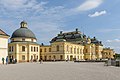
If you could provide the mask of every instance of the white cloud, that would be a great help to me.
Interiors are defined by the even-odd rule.
[[[105,10],[104,11],[96,12],[94,14],[90,14],[87,16],[91,17],[95,17],[103,15],[107,13]]]
[[[103,0],[86,0],[85,2],[76,8],[76,11],[86,11],[96,8],[101,4],[102,4]]]
[[[43,1],[39,2],[36,0],[0,0],[0,15],[1,15],[13,18],[21,18],[28,17],[30,15],[34,15],[35,12],[39,12],[43,11],[45,7],[43,6],[48,3],[46,2],[41,2]]]
[[[36,0],[0,0],[0,14],[4,15],[4,16],[8,15],[6,16],[18,18],[31,17],[31,15],[36,17],[37,16],[43,16],[48,17],[52,16],[57,18],[56,19],[60,18],[64,18],[64,17],[78,14],[83,11],[85,11],[93,9],[99,6],[103,1],[104,0],[86,0],[83,4],[79,4],[81,5],[74,8],[66,8],[63,6],[58,6],[50,7],[44,6],[49,2],[44,2],[42,1],[40,2]]]
[[[67,8],[63,6],[49,6],[48,8],[47,3],[49,2],[43,2],[44,0],[42,2],[38,0],[0,0],[0,15],[2,15],[1,18],[4,18],[5,16],[11,20],[15,20],[11,26],[15,25],[14,26],[14,28],[8,27],[10,28],[12,28],[8,30],[10,30],[12,29],[12,31],[9,32],[11,32],[17,28],[20,28],[18,27],[17,27],[19,22],[19,21],[23,20],[23,19],[27,21],[30,28],[30,29],[34,31],[40,42],[42,41],[47,42],[53,38],[53,36],[54,36],[61,31],[61,26],[65,26],[64,21],[66,20],[64,20],[66,16],[69,16],[79,14],[80,12],[90,10],[95,8],[99,6],[102,2],[102,0],[85,0],[85,2],[79,6],[78,6],[74,8]],[[8,24],[7,26],[9,26]]]
[[[26,9],[38,9],[39,6],[39,9],[42,9],[42,5],[45,5],[47,3],[45,2],[38,3],[37,0],[0,0],[0,4],[1,6],[0,7],[4,8],[11,11],[13,10],[14,11],[19,10],[20,11]]]
[[[120,39],[116,39],[112,40],[108,40],[105,42],[112,43],[120,43]]]

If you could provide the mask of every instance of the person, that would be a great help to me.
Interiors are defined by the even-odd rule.
[[[4,58],[2,58],[2,62],[4,65]]]
[[[15,57],[13,60],[13,64],[15,64]]]
[[[8,63],[8,55],[6,58],[6,66]]]
[[[55,62],[56,60],[54,57],[53,61]]]
[[[40,60],[40,64],[43,64],[43,61],[41,57]]]
[[[68,56],[66,59],[66,62],[70,61],[69,60]]]
[[[12,61],[12,57],[10,57],[10,63],[12,63],[13,59]]]
[[[15,65],[17,63],[17,59],[15,57]]]

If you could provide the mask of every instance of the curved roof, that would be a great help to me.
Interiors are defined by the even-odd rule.
[[[52,43],[56,41],[59,41],[59,39],[64,40],[65,38],[65,40],[70,42],[73,41],[83,41],[83,35],[79,30],[78,32],[78,28],[76,31],[64,33],[60,32],[60,34],[59,34],[50,41]]]
[[[32,38],[36,39],[36,36],[35,35],[30,29],[26,28],[20,28],[15,31],[13,33],[11,38]]]

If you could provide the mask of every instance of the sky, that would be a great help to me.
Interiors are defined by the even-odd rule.
[[[5,32],[11,36],[14,31],[20,27],[20,22],[24,20],[25,21],[28,23],[28,28],[33,31],[37,38],[39,44],[40,43],[49,44],[49,41],[54,37],[61,31],[66,32],[70,31],[74,31],[77,28],[82,32],[88,36],[92,37],[91,38],[95,36],[98,40],[102,41],[104,47],[110,47],[114,49],[118,53],[120,53],[120,7],[120,0],[0,0],[0,28],[5,31]]]

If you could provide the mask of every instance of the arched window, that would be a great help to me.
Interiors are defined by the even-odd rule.
[[[22,46],[22,51],[25,51],[25,46]]]
[[[31,60],[33,60],[33,56],[31,56]]]
[[[37,58],[38,60],[38,55]]]
[[[79,48],[77,48],[77,54],[79,54]]]
[[[54,54],[53,59],[56,59],[56,56]]]
[[[49,56],[49,60],[51,60],[51,56]]]
[[[57,50],[58,52],[59,50],[59,45],[56,46]]]

